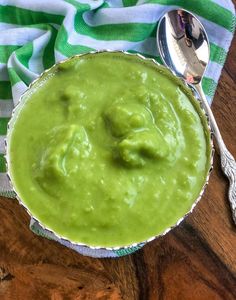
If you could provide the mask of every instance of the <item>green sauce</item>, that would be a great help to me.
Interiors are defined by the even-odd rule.
[[[30,211],[40,222],[60,235],[74,242],[79,242],[94,246],[122,246],[142,241],[161,233],[188,212],[203,187],[210,164],[210,138],[206,126],[206,118],[201,114],[199,106],[181,82],[163,68],[135,57],[117,53],[103,53],[75,58],[54,68],[52,73],[34,87],[32,93],[26,96],[24,105],[16,119],[10,139],[10,173],[17,192]]]

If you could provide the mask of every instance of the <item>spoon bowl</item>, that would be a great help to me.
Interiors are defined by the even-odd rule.
[[[210,57],[210,51],[208,38],[205,29],[199,20],[187,11],[179,9],[168,11],[159,22],[158,31],[158,46],[160,54],[165,64],[174,72],[176,76],[182,77],[189,84],[199,84],[203,76]]]

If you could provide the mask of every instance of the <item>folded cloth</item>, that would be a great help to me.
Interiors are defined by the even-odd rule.
[[[124,50],[132,52],[137,52],[160,61],[156,44],[156,28],[160,17],[168,10],[179,7],[185,8],[199,17],[205,27],[209,37],[211,51],[210,62],[203,81],[203,88],[209,102],[211,103],[233,35],[235,27],[235,13],[234,6],[230,0],[199,0],[195,1],[183,0],[67,0],[36,0],[32,1],[24,0],[0,0],[0,195],[14,197],[6,173],[6,167],[4,155],[5,151],[4,140],[9,119],[13,108],[17,103],[21,94],[25,91],[28,85],[43,71],[59,61],[75,54],[104,49]]]

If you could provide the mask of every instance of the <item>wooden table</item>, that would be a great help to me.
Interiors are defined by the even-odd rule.
[[[83,256],[56,243],[34,235],[28,228],[29,218],[23,209],[16,201],[0,197],[0,299],[40,300],[53,299],[126,299],[130,300],[137,299],[143,300],[148,299],[186,300],[203,299],[236,299],[236,226],[233,225],[227,199],[228,183],[224,177],[220,168],[219,156],[216,152],[214,162],[214,170],[204,196],[193,212],[180,226],[164,237],[152,242],[136,253],[132,255],[118,259],[95,259]],[[236,157],[236,37],[235,37],[214,99],[213,110],[224,139],[231,153]]]

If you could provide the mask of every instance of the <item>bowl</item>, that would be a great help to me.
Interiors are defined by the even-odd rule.
[[[150,64],[153,68],[157,67],[162,69],[169,74],[168,76],[173,78],[178,84],[190,94],[192,92],[181,79],[177,78],[167,70],[167,68],[157,63],[154,59],[146,58],[139,54],[132,54],[122,51],[112,51],[106,50],[91,52],[85,54],[77,55],[56,64],[44,72],[33,82],[30,85],[23,95],[22,95],[18,104],[13,111],[8,126],[6,141],[6,150],[7,172],[12,187],[20,204],[24,207],[31,218],[30,228],[37,234],[56,241],[68,247],[73,249],[82,254],[94,257],[120,257],[135,252],[149,242],[165,234],[178,225],[192,212],[197,203],[201,198],[208,182],[213,163],[213,146],[211,130],[208,118],[206,113],[204,110],[200,100],[191,96],[191,102],[201,118],[204,129],[210,137],[210,153],[209,158],[210,162],[204,186],[192,206],[188,213],[183,216],[172,226],[167,228],[160,234],[151,237],[141,242],[131,244],[126,246],[116,247],[107,247],[93,246],[83,243],[76,243],[60,235],[46,226],[32,214],[30,210],[21,198],[15,187],[14,179],[11,170],[11,161],[10,144],[12,132],[14,131],[14,125],[26,101],[34,91],[48,79],[54,75],[55,71],[58,67],[63,66],[63,62],[68,62],[74,59],[79,59],[89,55],[91,56],[98,55],[102,53],[110,53],[115,55],[119,54],[127,59],[134,57],[143,64]],[[203,116],[206,116],[205,120],[202,120]]]

